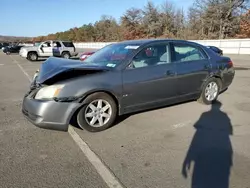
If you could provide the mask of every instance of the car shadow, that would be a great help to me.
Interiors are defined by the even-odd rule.
[[[79,57],[72,57],[69,59],[75,60],[79,60]]]
[[[47,60],[48,59],[42,58],[37,59],[35,62],[39,62]]]
[[[233,164],[233,150],[232,145],[230,139],[230,135],[233,135],[233,130],[230,118],[228,116],[225,112],[221,111],[222,104],[218,102],[214,104],[213,103],[210,110],[202,114],[199,119],[194,125],[194,127],[196,130],[185,158],[182,167],[182,174],[184,178],[188,178],[188,172],[191,171],[191,165],[193,170],[192,169],[191,188],[229,188],[230,171]]]

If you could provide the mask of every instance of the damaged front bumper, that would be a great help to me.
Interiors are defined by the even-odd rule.
[[[77,102],[57,102],[52,100],[50,101],[36,100],[31,97],[29,95],[24,97],[22,107],[22,112],[27,119],[33,124],[38,127],[46,129],[50,129],[63,131],[67,131],[71,119],[74,113],[80,106],[81,105]]]

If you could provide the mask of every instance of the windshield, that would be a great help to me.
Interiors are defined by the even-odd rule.
[[[132,54],[132,52],[138,48],[139,48],[139,45],[135,44],[131,45],[127,44],[113,44],[105,47],[96,52],[85,60],[83,61],[88,64],[100,66],[115,67],[125,60],[128,56]]]

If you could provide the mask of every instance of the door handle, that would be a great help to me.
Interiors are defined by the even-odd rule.
[[[167,70],[165,74],[168,76],[174,76],[176,73],[175,72],[171,70]]]

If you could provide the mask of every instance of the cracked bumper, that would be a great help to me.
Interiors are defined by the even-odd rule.
[[[58,130],[63,131],[67,131],[71,118],[76,110],[80,107],[80,104],[75,102],[63,102],[47,101],[43,101],[32,99],[34,98],[25,97],[23,100],[22,108],[22,112],[27,119],[33,124],[38,127],[46,129]]]

